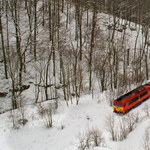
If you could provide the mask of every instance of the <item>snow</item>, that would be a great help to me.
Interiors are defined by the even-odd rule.
[[[79,145],[79,133],[84,133],[91,129],[96,128],[100,130],[105,139],[106,147],[93,147],[92,150],[120,150],[118,149],[126,150],[128,149],[133,150],[141,148],[141,141],[145,130],[149,123],[149,119],[142,120],[135,128],[132,132],[128,134],[127,139],[121,141],[115,142],[111,140],[110,135],[107,129],[106,124],[106,119],[109,115],[113,115],[119,119],[123,117],[113,113],[113,108],[109,106],[105,101],[99,101],[98,95],[94,98],[90,95],[86,95],[80,98],[79,106],[75,104],[75,98],[73,104],[67,107],[65,101],[60,101],[58,110],[53,114],[53,127],[48,129],[45,126],[42,118],[39,117],[36,106],[32,106],[28,107],[25,113],[28,119],[28,123],[24,126],[17,124],[19,128],[15,130],[12,127],[12,122],[10,117],[10,111],[0,115],[0,121],[1,119],[0,128],[0,136],[1,134],[0,143],[0,150],[42,150],[40,149],[47,150],[77,150]],[[145,105],[146,104],[150,104],[149,100],[134,110],[130,112],[137,111],[142,111]],[[105,92],[100,94],[99,93],[99,97],[106,97]]]

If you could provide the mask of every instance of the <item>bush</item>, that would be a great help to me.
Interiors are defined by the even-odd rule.
[[[144,134],[143,139],[141,142],[141,146],[142,146],[144,150],[150,150],[150,137],[149,132],[150,134],[150,127],[147,127],[145,130]]]
[[[94,146],[100,146],[100,144],[104,142],[104,139],[102,135],[102,132],[96,128],[93,128],[91,132],[92,138],[93,143],[94,141]]]
[[[131,113],[127,114],[127,117],[126,115],[125,120],[128,124],[127,125],[129,129],[129,133],[134,129],[134,125],[139,121],[139,116],[138,112],[134,113]]]
[[[80,150],[84,150],[95,146],[99,146],[104,145],[105,141],[104,143],[104,137],[103,139],[102,133],[99,129],[95,128],[91,129],[92,130],[88,129],[86,132],[82,133],[79,133],[78,137],[79,139],[79,144],[78,149]]]
[[[116,117],[112,115],[106,118],[106,122],[107,130],[110,132],[112,140],[115,141],[121,141],[125,139],[126,139],[127,135],[131,132],[132,132],[135,126],[135,125],[139,120],[139,114],[137,113],[131,113],[127,115],[118,120],[116,119],[118,118],[114,118]]]
[[[106,125],[107,129],[110,133],[112,137],[113,142],[114,141],[117,141],[117,133],[116,129],[115,125],[116,127],[115,121],[116,121],[114,116],[112,115],[111,115],[107,117],[105,121],[106,121]]]
[[[41,115],[43,119],[46,127],[48,128],[52,127],[52,122],[53,124],[52,117],[52,116],[54,108],[53,109],[52,104],[50,104],[46,106],[45,106],[41,104],[38,106],[38,112],[40,115],[40,117]]]
[[[146,116],[144,117],[149,118],[150,116],[150,110],[149,105],[145,104],[144,108],[143,109],[146,114]]]

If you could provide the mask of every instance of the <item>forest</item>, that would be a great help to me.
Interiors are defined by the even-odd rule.
[[[72,0],[5,0],[1,0],[0,5],[0,10],[1,58],[1,74],[2,78],[9,79],[11,84],[9,85],[12,96],[12,108],[15,109],[21,106],[21,99],[22,87],[29,78],[34,78],[34,83],[36,90],[35,102],[39,102],[39,95],[42,91],[44,95],[43,100],[55,99],[57,108],[58,90],[62,89],[66,104],[74,95],[76,98],[76,103],[78,104],[81,95],[85,92],[91,94],[94,89],[94,85],[96,81],[99,83],[99,90],[103,91],[108,89],[113,92],[114,89],[118,89],[122,93],[126,92],[127,87],[130,87],[131,84],[137,84],[149,79],[149,68],[148,64],[149,56],[149,11],[148,9],[149,5],[147,0],[132,1],[110,0],[105,1],[101,0],[93,0],[89,1],[81,0],[76,1]],[[98,25],[101,20],[98,16],[101,13],[109,14],[110,17],[104,22],[106,25],[108,30],[104,32],[102,28]],[[129,45],[126,28],[136,31],[136,37],[134,40],[133,45]],[[142,34],[142,41],[139,45],[138,38],[141,32]],[[117,39],[115,35],[118,31],[121,35],[121,38]],[[134,27],[129,25],[132,22],[136,23]],[[32,69],[34,74],[30,75]]]

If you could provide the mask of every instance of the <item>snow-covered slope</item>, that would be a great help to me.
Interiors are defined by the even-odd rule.
[[[81,97],[78,107],[76,104],[75,99],[73,101],[73,105],[69,104],[68,108],[65,101],[59,101],[59,105],[58,110],[54,112],[53,117],[53,128],[46,128],[42,118],[39,115],[37,111],[37,106],[33,104],[35,97],[35,86],[32,84],[29,89],[22,93],[25,97],[28,105],[24,109],[25,116],[28,120],[27,124],[24,126],[18,123],[21,114],[20,111],[22,110],[15,110],[12,112],[16,123],[16,127],[14,131],[11,111],[5,112],[4,114],[0,114],[0,150],[77,150],[80,146],[80,137],[84,138],[89,131],[93,129],[97,129],[101,132],[105,142],[98,147],[94,147],[94,143],[91,143],[91,149],[96,150],[143,150],[141,143],[142,143],[145,130],[147,128],[150,121],[144,110],[145,109],[145,105],[149,106],[150,100],[147,101],[137,108],[128,113],[139,112],[140,119],[138,123],[134,127],[133,131],[127,135],[127,138],[122,141],[112,141],[110,133],[107,126],[106,121],[109,116],[114,116],[117,121],[115,124],[118,124],[118,121],[124,117],[113,113],[113,108],[109,105],[107,97],[105,92],[97,94],[99,91],[99,89],[94,91],[94,98],[90,95],[86,95]],[[134,42],[137,35],[135,31],[131,32],[129,28],[127,28],[126,33],[128,38],[127,43],[127,48],[134,49]],[[102,30],[107,33],[108,22],[105,24],[106,20],[109,20],[109,16],[102,13],[98,15],[99,25]],[[6,108],[10,108],[11,104],[11,98],[9,95],[5,98],[0,98],[1,105]],[[4,80],[0,82],[0,89],[7,89],[9,85]],[[115,34],[116,40],[120,38],[122,34],[116,31]],[[69,28],[75,31],[75,24],[73,20]],[[139,47],[141,40],[141,35],[140,33],[137,44],[137,47]],[[28,68],[29,72],[34,68]],[[65,18],[61,21],[65,22]],[[34,75],[36,73],[33,71]],[[74,35],[71,36],[74,37]]]
[[[66,106],[65,102],[61,102],[58,104],[62,106],[58,108],[58,109],[53,116],[53,127],[48,129],[45,126],[42,118],[40,118],[37,112],[37,107],[32,105],[25,110],[25,115],[28,119],[28,123],[24,126],[17,124],[16,125],[20,129],[12,130],[12,122],[10,117],[10,111],[0,115],[0,150],[77,150],[80,145],[79,139],[79,135],[83,135],[93,128],[95,128],[101,131],[106,143],[100,146],[107,146],[105,147],[94,147],[90,149],[97,150],[138,150],[138,149],[142,150],[141,144],[145,130],[148,125],[150,120],[140,117],[140,120],[133,131],[127,135],[127,139],[121,141],[115,142],[111,140],[111,135],[107,129],[106,122],[106,118],[111,115],[112,115],[118,119],[120,119],[124,116],[120,116],[113,113],[113,109],[109,106],[105,100],[105,93],[103,93],[93,99],[92,99],[91,95],[88,95],[81,97],[80,102],[78,106],[74,104],[70,105],[70,107]],[[144,116],[145,112],[144,112],[143,108],[145,108],[145,104],[150,105],[150,99],[140,106],[128,113],[136,112],[136,111],[140,112],[140,116]]]

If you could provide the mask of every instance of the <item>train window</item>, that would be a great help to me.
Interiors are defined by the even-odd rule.
[[[146,90],[144,93],[140,94],[140,98],[141,97],[145,96],[148,92]]]
[[[122,107],[122,104],[119,104],[119,107]]]
[[[129,105],[138,100],[140,98],[138,96],[134,98],[130,101],[129,100]]]

